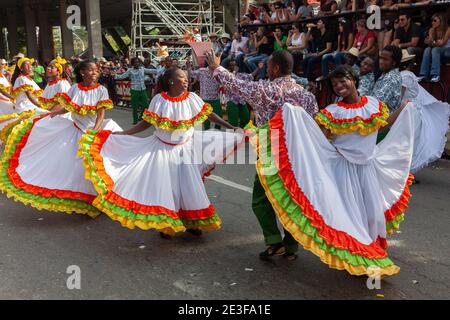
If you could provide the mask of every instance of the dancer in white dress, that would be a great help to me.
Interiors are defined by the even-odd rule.
[[[413,143],[413,121],[414,105],[404,105],[390,116],[386,105],[372,97],[359,96],[356,85],[357,77],[350,67],[340,66],[329,76],[334,92],[344,100],[329,106],[318,113],[315,121],[301,108],[286,103],[267,125],[257,130],[258,134],[252,139],[258,146],[257,170],[267,195],[283,225],[304,248],[311,251],[332,268],[345,270],[354,275],[394,275],[400,271],[388,257],[386,235],[396,229],[403,218],[410,194],[408,187],[412,179],[409,173],[411,163]],[[390,132],[380,144],[376,145],[377,129],[393,123]],[[330,144],[324,132],[332,139]],[[266,145],[263,138],[268,137]]]
[[[212,113],[212,107],[194,93],[188,91],[188,82],[186,73],[178,68],[169,68],[159,80],[161,92],[153,98],[148,109],[144,113],[143,120],[133,128],[117,134],[107,131],[94,132],[84,135],[80,143],[80,154],[84,159],[87,177],[91,180],[99,194],[93,204],[114,220],[121,222],[122,226],[132,229],[136,227],[146,230],[155,229],[168,236],[185,230],[199,236],[202,230],[217,230],[221,222],[209,200],[202,179],[218,160],[222,160],[236,149],[244,139],[244,134],[209,130],[201,132],[201,125],[207,118],[225,128],[239,130]],[[131,136],[152,126],[156,127],[154,134],[145,138]]]
[[[3,74],[0,69],[0,122],[13,118],[18,117],[15,109],[14,101],[14,97],[12,95],[12,87],[7,78]]]
[[[122,130],[113,120],[104,120],[105,110],[113,107],[106,88],[96,83],[100,73],[95,63],[86,61],[81,63],[76,70],[78,84],[72,86],[68,93],[59,93],[56,97],[57,101],[65,108],[33,119],[24,120],[14,128],[9,138],[0,162],[0,190],[17,201],[30,205],[38,209],[61,212],[87,214],[93,217],[100,213],[91,204],[95,197],[96,193],[91,183],[84,178],[84,170],[81,159],[77,158],[78,142],[86,129],[99,129]],[[71,111],[71,119],[59,116]]]
[[[14,111],[8,115],[3,114],[2,119],[3,120],[0,124],[0,139],[5,143],[12,129],[23,120],[31,117],[36,114],[44,114],[49,112],[42,108],[38,99],[42,94],[41,88],[33,81],[31,77],[33,73],[32,66],[35,60],[24,57],[17,61],[16,68],[12,80],[14,83],[11,94],[15,99]]]
[[[55,98],[58,93],[67,93],[71,87],[69,80],[68,82],[69,75],[66,75],[64,71],[64,67],[67,62],[66,60],[58,57],[49,63],[46,70],[46,75],[48,82],[47,86],[46,86],[42,95],[39,99],[42,106],[46,109],[52,111],[53,108],[59,105]]]
[[[412,101],[417,109],[415,123],[414,150],[411,169],[410,171],[414,173],[425,167],[430,163],[440,158],[444,151],[447,139],[446,134],[449,129],[450,104],[438,100],[424,89],[418,82],[417,77],[409,69],[414,59],[415,55],[409,55],[407,50],[403,50],[402,64],[401,69],[406,68],[400,72],[402,79],[402,101]],[[415,180],[416,184],[420,181]]]

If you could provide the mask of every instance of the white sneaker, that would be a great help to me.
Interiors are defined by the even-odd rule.
[[[440,76],[433,76],[430,81],[431,82],[439,82],[440,80]]]
[[[417,81],[420,82],[425,79],[425,76],[419,76],[418,78],[417,76]]]

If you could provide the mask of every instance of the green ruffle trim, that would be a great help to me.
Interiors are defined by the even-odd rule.
[[[387,106],[382,102],[382,115],[376,116],[369,123],[365,122],[361,119],[357,119],[353,121],[349,122],[344,122],[336,123],[331,120],[327,115],[321,112],[317,113],[315,117],[315,120],[326,128],[331,131],[332,134],[339,135],[350,133],[358,130],[361,135],[367,135],[376,131],[382,127],[387,126],[387,120],[389,117],[389,110]]]
[[[399,229],[400,225],[405,219],[405,218],[404,214],[402,214],[398,216],[393,220],[386,223],[386,229],[388,234],[392,234],[397,230]]]
[[[92,157],[90,153],[91,147],[93,143],[97,132],[93,131],[89,131],[83,135],[79,142],[80,147],[77,155],[83,159],[83,164],[86,170],[86,178],[91,181],[98,194],[97,198],[94,200],[93,205],[97,207],[100,211],[104,212],[114,220],[119,220],[117,216],[121,217],[120,221],[123,226],[129,226],[130,223],[134,228],[134,222],[139,221],[145,224],[155,224],[166,225],[168,224],[176,229],[192,228],[193,229],[201,229],[209,225],[216,224],[220,224],[220,219],[216,213],[212,218],[197,220],[175,219],[163,214],[148,214],[150,215],[139,214],[119,206],[107,200],[105,197],[108,192],[108,188],[106,183],[98,173]]]
[[[210,104],[206,104],[202,111],[194,118],[190,120],[181,121],[177,122],[166,118],[160,118],[157,116],[149,114],[144,112],[143,116],[143,120],[161,129],[170,131],[179,130],[188,130],[193,127],[206,121],[211,113],[213,112],[213,108]]]
[[[46,210],[56,212],[64,212],[70,214],[74,212],[78,213],[87,214],[92,217],[95,217],[101,213],[94,207],[84,201],[52,197],[48,198],[40,195],[31,194],[23,190],[16,188],[9,179],[7,172],[9,161],[15,153],[16,145],[20,142],[22,138],[33,126],[33,120],[27,119],[12,129],[11,137],[5,147],[0,166],[0,189],[8,198],[12,198],[16,201],[33,207],[39,210]]]
[[[352,254],[347,250],[336,248],[327,244],[320,236],[317,229],[312,226],[308,218],[303,213],[301,209],[291,197],[289,191],[285,189],[283,182],[278,174],[270,175],[264,175],[264,172],[258,172],[265,177],[270,192],[287,214],[294,224],[298,226],[303,233],[313,238],[313,240],[320,248],[322,250],[354,266],[365,266],[363,267],[377,266],[381,268],[386,268],[395,264],[388,258],[374,259]],[[259,154],[260,158],[271,160],[263,164],[264,168],[269,168],[273,169],[274,161],[271,154],[270,143],[270,139],[268,140],[269,147],[264,148],[263,155]],[[268,125],[264,125],[260,130],[268,130]]]

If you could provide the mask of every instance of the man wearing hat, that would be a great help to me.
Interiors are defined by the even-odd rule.
[[[220,36],[220,41],[223,47],[221,58],[221,62],[222,61],[228,57],[230,53],[232,42],[232,40],[229,34],[227,33],[222,33],[221,38]]]
[[[243,59],[244,53],[245,51],[248,47],[248,43],[249,39],[246,37],[242,36],[241,32],[237,31],[236,33],[235,31],[233,38],[234,38],[231,45],[230,54],[229,56],[221,61],[221,66],[227,68],[230,60],[234,60],[236,59],[238,61]],[[238,64],[239,66],[239,61]]]
[[[209,35],[209,40],[212,44],[212,48],[214,51],[216,55],[220,55],[223,49],[223,48],[221,44],[218,40],[218,37],[216,33],[214,32]]]
[[[358,59],[359,55],[359,51],[357,48],[353,47],[345,54],[344,59],[344,64],[351,66],[354,71],[355,71],[358,76],[360,71],[358,66],[356,63]]]

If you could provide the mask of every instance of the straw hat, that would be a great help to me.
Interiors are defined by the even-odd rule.
[[[352,55],[356,57],[360,56],[359,55],[359,49],[358,49],[354,47],[352,47],[348,52],[348,54]]]
[[[221,38],[226,38],[230,40],[231,40],[231,38],[229,34],[227,33],[222,33],[220,37]]]
[[[401,61],[402,63],[408,61],[409,61],[415,58],[416,55],[410,55],[409,53],[406,49],[402,49],[402,56]]]

